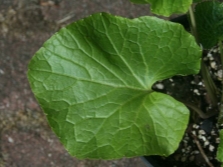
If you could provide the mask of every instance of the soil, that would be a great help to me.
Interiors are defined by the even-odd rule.
[[[20,0],[0,0],[0,167],[90,167],[146,167],[140,158],[134,158],[109,161],[97,160],[98,161],[83,160],[79,160],[69,155],[49,127],[46,120],[31,91],[26,76],[28,62],[34,54],[49,37],[62,27],[72,22],[96,12],[106,12],[131,18],[150,14],[148,6],[140,5],[133,5],[127,0],[111,1],[113,0],[88,0],[76,1],[64,0],[60,1]]]

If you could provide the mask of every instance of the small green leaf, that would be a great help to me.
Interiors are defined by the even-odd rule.
[[[223,5],[220,3],[216,1],[204,1],[204,2],[197,4],[195,10],[195,16],[197,27],[197,32],[199,40],[199,41],[203,46],[203,47],[208,49],[216,45],[218,42],[223,36]]]
[[[167,17],[173,14],[186,13],[188,10],[191,4],[192,4],[192,0],[130,0],[131,2],[141,4],[151,4],[151,11],[156,14],[160,15],[167,16]]]
[[[223,164],[223,130],[221,130],[220,133],[220,143],[218,147],[217,153],[217,157],[218,161],[222,162]]]
[[[131,20],[104,13],[96,14],[74,23],[62,29],[47,41],[44,45],[35,55],[32,59],[29,65],[28,78],[33,91],[36,97],[47,116],[50,125],[70,154],[78,158],[109,159],[147,155],[160,155],[167,156],[174,152],[181,140],[188,122],[189,112],[185,106],[168,95],[157,93],[152,90],[152,86],[155,82],[172,76],[177,74],[182,75],[193,74],[198,73],[200,66],[201,50],[191,35],[185,31],[181,25],[173,23],[152,17],[143,17]]]

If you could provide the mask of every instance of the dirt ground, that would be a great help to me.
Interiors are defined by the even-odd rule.
[[[29,61],[33,55],[40,47],[46,39],[47,39],[61,27],[72,22],[96,12],[106,12],[131,18],[137,17],[143,15],[151,15],[148,6],[133,5],[127,0],[121,0],[117,1],[109,0],[90,0],[74,1],[68,0],[56,1],[24,0],[0,0],[0,167],[90,167],[146,167],[140,158],[136,158],[107,161],[99,160],[95,161],[85,160],[79,160],[70,156],[64,149],[48,126],[46,120],[31,91],[26,77],[27,67]]]

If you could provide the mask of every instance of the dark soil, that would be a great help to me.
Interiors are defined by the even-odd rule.
[[[41,46],[45,40],[46,40],[61,27],[93,13],[102,11],[131,18],[150,14],[148,6],[133,5],[127,0],[111,1],[113,0],[88,0],[76,1],[64,0],[60,1],[20,0],[0,0],[0,167],[90,167],[145,167],[140,158],[136,158],[107,161],[99,160],[95,161],[85,160],[79,160],[72,157],[67,153],[59,142],[57,138],[47,125],[47,122],[32,93],[29,86],[26,75],[28,62],[34,54]]]

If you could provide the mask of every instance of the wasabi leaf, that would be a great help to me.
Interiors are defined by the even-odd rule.
[[[197,32],[199,41],[202,45],[203,47],[208,49],[214,46],[218,43],[219,40],[223,38],[223,4],[219,2],[215,1],[204,1],[204,2],[197,4],[195,10],[195,16],[197,27]]]
[[[189,8],[192,3],[192,0],[159,0],[130,0],[131,2],[141,4],[151,4],[151,11],[156,14],[160,15],[167,16],[167,17],[173,14],[185,13],[187,12]]]
[[[168,156],[176,150],[187,126],[189,115],[188,109],[181,103],[169,96],[161,93],[154,92],[151,87],[155,82],[175,75],[185,75],[198,73],[200,66],[201,50],[191,35],[185,31],[181,25],[148,16],[135,19],[128,19],[104,13],[98,13],[71,24],[62,29],[48,40],[32,59],[29,65],[28,78],[32,89],[46,115],[50,125],[70,154],[78,158],[105,159],[112,159],[124,157],[129,157],[145,155],[157,155]]]

